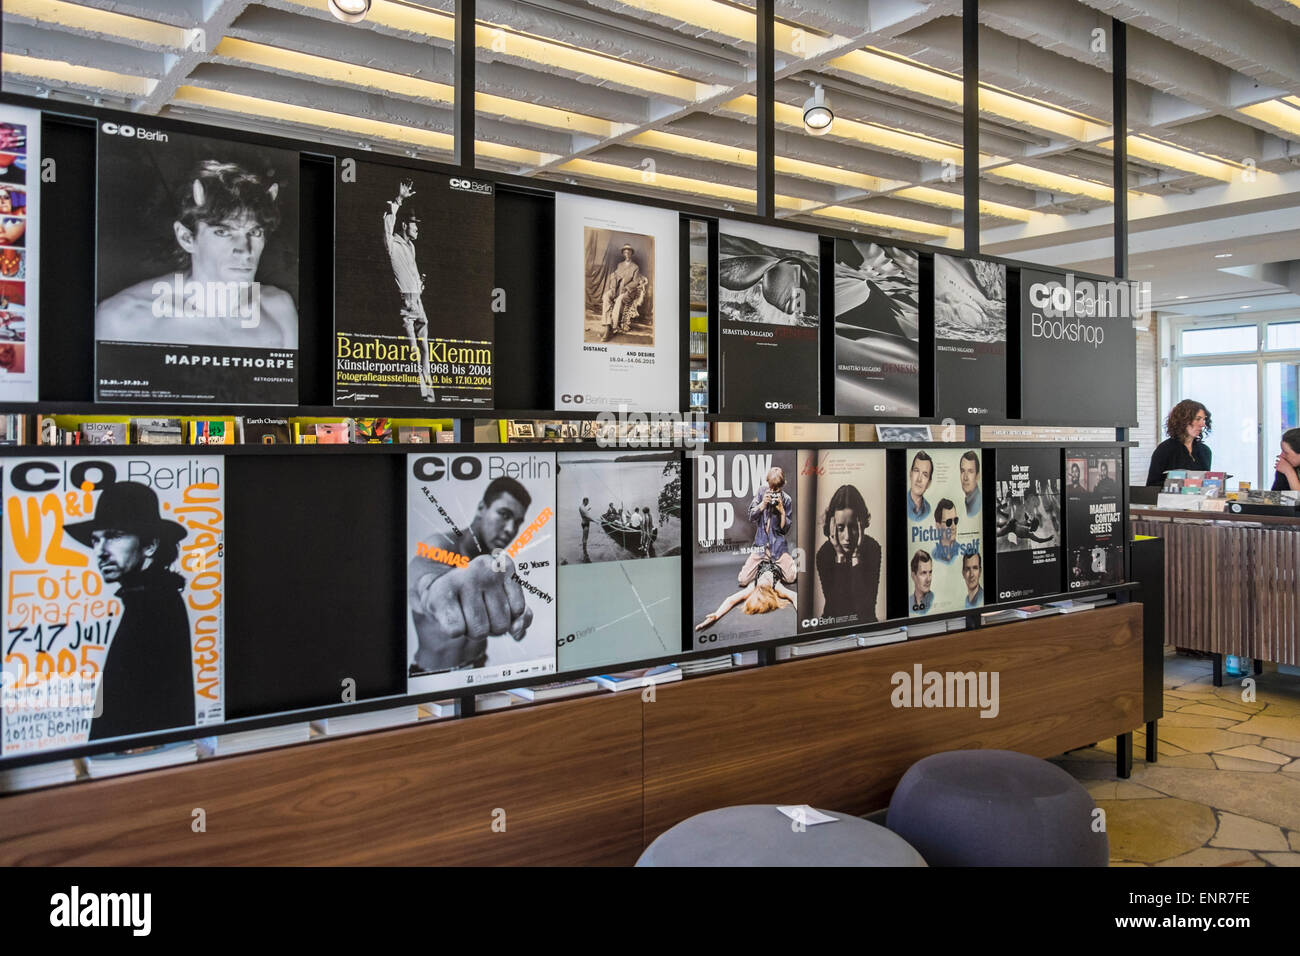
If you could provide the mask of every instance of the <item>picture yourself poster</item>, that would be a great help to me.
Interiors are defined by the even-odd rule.
[[[39,200],[41,184],[41,112],[6,105],[0,106],[0,401],[31,402],[38,401],[40,233]]]
[[[694,462],[695,542],[694,575],[694,648],[701,649],[747,643],[797,634],[799,561],[796,513],[798,489],[796,451],[779,451],[763,453],[721,452],[700,455]]]
[[[407,455],[408,493],[408,693],[463,688],[509,678],[554,673],[556,661],[556,516],[555,455],[551,453]]]
[[[489,407],[493,404],[494,344],[494,198],[488,183],[485,191],[458,186],[468,181],[440,174],[368,162],[340,169],[335,189],[335,405]]]
[[[1068,550],[1067,576],[1070,590],[1074,590],[1122,582],[1124,574],[1123,522],[1120,515],[1123,461],[1117,450],[1101,450],[1068,450],[1066,454],[1066,542]]]
[[[679,215],[675,212],[630,204],[559,194],[555,197],[555,405],[556,409],[649,411],[676,408],[679,402]]]
[[[1007,334],[1006,267],[1000,263],[935,254],[934,286],[937,416],[964,422],[1002,419],[1006,414],[1007,366],[1006,362]]]
[[[95,317],[97,402],[215,402],[231,404],[296,404],[298,395],[299,160],[296,152],[173,131],[103,122],[98,133],[97,307]]]
[[[721,411],[754,418],[771,411],[818,413],[820,281],[819,239],[816,234],[723,220],[719,225],[718,279]]]
[[[5,756],[59,749],[95,741],[224,720],[225,479],[222,456],[135,456],[9,459],[4,468],[3,560],[5,601],[4,712],[0,722]]]
[[[837,239],[835,243],[835,408],[838,415],[919,416],[919,258],[916,252],[865,241]]]
[[[558,453],[558,663],[560,671],[601,668],[633,661],[675,654],[681,652],[681,542],[682,460],[676,453],[619,454],[591,452]]]
[[[803,560],[798,581],[800,631],[873,624],[886,618],[886,567],[883,559],[887,522],[885,495],[885,451],[876,450],[800,450],[798,473],[799,544]]]
[[[998,601],[1009,601],[1055,593],[1061,590],[1061,558],[1064,540],[1061,506],[1060,450],[1056,448],[1025,448],[1007,447],[996,452],[996,548]]]
[[[908,449],[908,470],[906,499],[908,596],[909,617],[974,608],[985,605],[982,499],[982,458],[980,450]]]

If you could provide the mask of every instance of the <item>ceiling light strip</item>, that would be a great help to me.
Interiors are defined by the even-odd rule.
[[[13,17],[76,32],[129,41],[139,45],[172,50],[184,50],[189,44],[193,31],[142,18],[58,0],[6,0],[3,4],[5,18]]]
[[[127,97],[143,98],[151,94],[158,80],[68,63],[64,61],[38,58],[6,52],[3,57],[4,71],[6,79],[14,77],[54,87],[87,89],[97,94],[109,93]]]

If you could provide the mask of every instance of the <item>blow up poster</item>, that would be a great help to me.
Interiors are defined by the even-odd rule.
[[[91,458],[17,459],[5,465],[3,482],[4,708],[0,728],[5,756],[56,750],[93,741],[218,722],[224,720],[224,462],[220,456],[114,457],[103,461]]]
[[[980,607],[985,604],[982,499],[982,456],[978,450],[930,449],[909,449],[906,504],[908,610],[911,617]]]

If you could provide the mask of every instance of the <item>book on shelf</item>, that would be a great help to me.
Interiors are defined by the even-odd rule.
[[[676,664],[668,664],[656,667],[639,669],[594,676],[588,679],[604,689],[615,692],[682,680],[682,672]]]
[[[195,762],[198,758],[197,741],[189,740],[159,745],[132,748],[118,752],[84,757],[84,763],[88,777],[98,778]]]
[[[1078,599],[1049,602],[1050,606],[1054,607],[1061,613],[1065,614],[1076,613],[1093,609],[1096,605],[1091,602]]]
[[[509,693],[529,702],[541,702],[598,693],[600,688],[587,679],[560,681],[520,688],[510,689]]]
[[[235,443],[235,427],[233,419],[217,419],[209,420],[198,419],[187,422],[187,430],[189,443],[195,445],[229,445]]]
[[[681,662],[678,666],[685,678],[730,669],[734,666],[733,655],[726,655],[696,660]]]
[[[320,719],[311,722],[312,727],[322,734],[344,734],[366,732],[415,722],[419,720],[419,709],[417,705],[405,705],[399,707]]]
[[[9,414],[0,416],[0,445],[23,445],[28,443],[29,422],[26,414]]]
[[[293,440],[292,431],[289,420],[285,418],[245,417],[237,419],[240,442],[246,444],[290,444]]]
[[[457,701],[453,699],[427,702],[418,705],[420,719],[442,719],[455,717]]]
[[[908,639],[927,636],[940,633],[946,633],[948,629],[946,620],[932,620],[918,623],[909,623],[904,629]]]
[[[496,691],[475,695],[475,712],[479,713],[505,709],[522,702],[520,698],[515,696],[510,691]]]
[[[853,648],[859,648],[858,635],[852,634],[825,638],[778,646],[776,656],[778,660],[813,656]]]
[[[57,760],[51,762],[10,769],[0,770],[0,792],[12,792],[39,788],[72,782],[78,778],[78,768],[76,760]]]
[[[202,738],[197,741],[199,758],[204,759],[220,756],[225,756],[305,742],[311,738],[311,726],[309,722],[299,722],[255,730],[229,733]]]
[[[432,440],[430,426],[419,426],[403,425],[397,427],[397,442],[403,444],[430,444]]]
[[[985,613],[981,617],[982,622],[986,624],[1030,619],[1060,613],[1060,609],[1052,604],[1044,605],[1033,604],[1005,610]]]
[[[908,636],[906,627],[901,626],[888,630],[858,635],[859,646],[864,647],[878,646],[906,641]]]
[[[183,432],[181,418],[137,418],[131,420],[131,426],[134,433],[134,441],[138,444],[183,444]]]
[[[759,661],[759,654],[757,650],[736,651],[731,655],[733,667],[749,667],[756,666]]]
[[[129,443],[129,422],[85,421],[78,424],[78,430],[82,433],[82,444],[103,445],[121,445]]]
[[[353,418],[352,423],[352,442],[360,444],[390,444],[394,442],[393,428],[389,418]]]

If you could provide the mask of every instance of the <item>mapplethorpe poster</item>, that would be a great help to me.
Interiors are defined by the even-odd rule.
[[[835,245],[835,412],[841,415],[866,415],[919,416],[919,258],[916,252],[865,241],[837,239]]]
[[[146,126],[101,122],[98,137],[96,368],[95,399],[107,402],[217,402],[229,404],[297,404],[298,371],[299,160],[296,152],[153,128]]]
[[[675,453],[624,453],[574,452],[558,454],[558,660],[560,671],[601,668],[628,662],[676,654],[681,651],[681,546],[682,458]]]
[[[772,411],[818,413],[819,359],[820,269],[819,240],[816,234],[725,220],[719,224],[718,300],[719,306],[721,412],[757,419]]]
[[[494,198],[489,184],[375,163],[363,162],[339,169],[336,186],[335,393],[335,405],[489,407],[493,404],[494,289]]]
[[[93,741],[223,721],[224,717],[224,648],[223,644],[225,489],[223,456],[172,456],[89,457],[13,459],[4,467],[3,565],[4,569],[3,752],[5,756],[57,750]]]
[[[937,416],[964,422],[1001,419],[1006,416],[1007,364],[1006,358],[1007,336],[1006,266],[985,260],[959,258],[935,254],[934,285]]]
[[[40,260],[39,199],[41,184],[41,112],[6,105],[0,106],[0,401],[29,402],[38,401],[39,339],[39,278]]]
[[[1061,557],[1064,543],[1061,510],[1060,452],[1058,448],[1019,448],[1012,446],[997,451],[996,514],[997,588],[999,601],[1010,601],[1059,592],[1061,588]]]
[[[932,448],[907,451],[908,468],[906,497],[908,613],[910,617],[980,607],[985,605],[982,500],[982,457],[980,451]]]
[[[554,673],[556,664],[556,497],[554,453],[407,455],[408,512],[407,535],[408,581],[408,693],[464,688],[510,678]]]
[[[675,212],[637,205],[559,194],[555,200],[555,405],[556,409],[649,411],[676,408],[679,402],[679,215]]]

